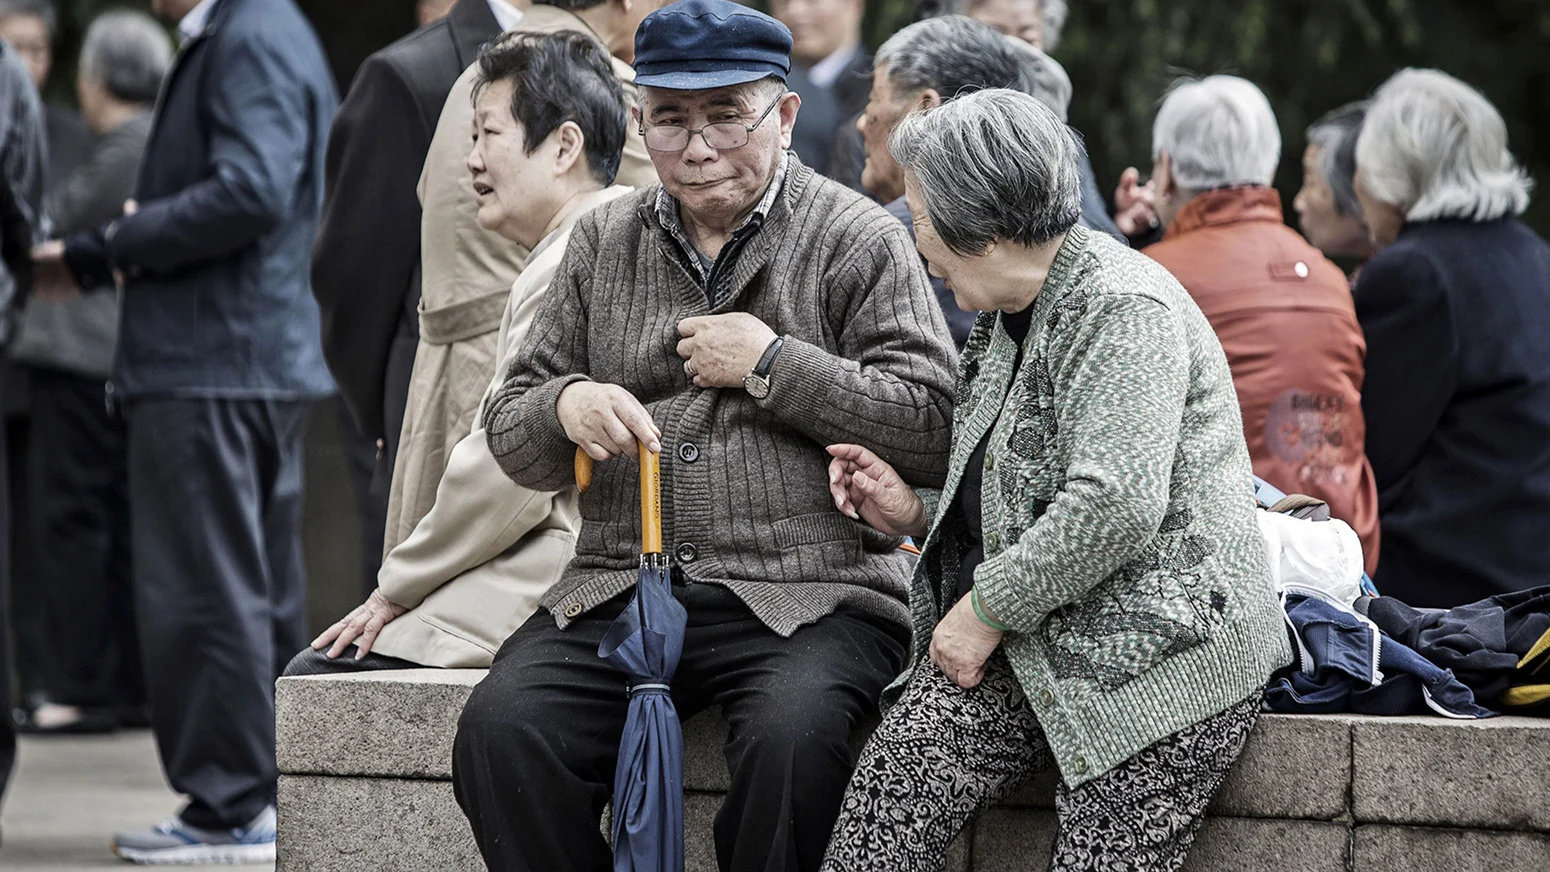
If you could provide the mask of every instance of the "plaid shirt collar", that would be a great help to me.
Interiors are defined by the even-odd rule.
[[[666,192],[665,187],[659,187],[655,208],[659,222],[680,247],[695,270],[702,286],[708,282],[714,262],[708,263],[688,237],[680,218],[677,200]],[[775,174],[764,195],[754,209],[733,232],[732,239],[737,240],[751,235],[758,230],[774,205],[784,185],[790,160],[789,154],[783,156]]]

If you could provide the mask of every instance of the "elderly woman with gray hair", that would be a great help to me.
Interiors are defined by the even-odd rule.
[[[825,870],[938,870],[955,835],[974,814],[1025,778],[1049,767],[1059,771],[1054,869],[1176,870],[1256,719],[1265,681],[1290,658],[1252,505],[1249,462],[1228,364],[1209,324],[1178,282],[1152,261],[1078,225],[1077,142],[1055,115],[1031,96],[988,89],[906,118],[892,135],[923,254],[965,307],[982,312],[961,358],[948,478],[941,492],[913,491],[886,463],[856,445],[831,446],[830,484],[837,508],[886,532],[916,537],[924,546],[911,591],[915,643],[910,664],[894,688],[903,692],[865,749],[844,800]]]
[[[1306,129],[1307,144],[1302,157],[1303,183],[1293,202],[1303,235],[1328,257],[1350,259],[1362,262],[1370,257],[1374,250],[1354,187],[1356,144],[1368,106],[1365,100],[1344,105],[1324,115]]]
[[[1356,311],[1368,343],[1363,404],[1368,426],[1366,443],[1380,497],[1384,555],[1375,580],[1383,592],[1416,606],[1449,607],[1544,583],[1544,535],[1550,528],[1550,370],[1550,245],[1516,219],[1528,205],[1530,182],[1509,154],[1506,127],[1500,114],[1480,92],[1437,70],[1406,69],[1376,91],[1356,146],[1356,191],[1378,252],[1363,269],[1355,289]]]

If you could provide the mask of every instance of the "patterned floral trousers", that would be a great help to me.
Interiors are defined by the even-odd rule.
[[[1005,658],[999,652],[992,657],[981,685],[967,690],[954,685],[930,660],[919,663],[903,694],[867,744],[849,784],[823,866],[824,872],[936,872],[944,866],[948,845],[974,815],[1030,777],[1054,766],[1053,756],[1035,716]],[[1200,826],[1203,813],[1237,759],[1256,720],[1262,693],[1258,692],[1226,710],[1158,741],[1108,772],[1071,790],[1060,784],[1055,799],[1059,827],[1050,868],[1062,872],[1169,872],[1180,868]]]

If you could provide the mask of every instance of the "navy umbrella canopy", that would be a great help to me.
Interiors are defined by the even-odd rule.
[[[598,654],[625,674],[629,689],[629,706],[616,766],[612,813],[615,872],[681,872],[684,868],[683,808],[683,744],[681,724],[670,694],[670,683],[683,650],[687,613],[671,592],[671,568],[661,548],[660,457],[639,444],[643,552],[637,585],[632,599],[601,640]],[[577,477],[583,488],[590,482],[590,458],[577,451]]]

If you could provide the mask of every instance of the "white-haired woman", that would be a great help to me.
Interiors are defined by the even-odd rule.
[[[1363,405],[1368,425],[1366,445],[1380,493],[1383,559],[1375,580],[1383,591],[1418,606],[1449,607],[1544,583],[1544,537],[1550,526],[1550,347],[1550,245],[1516,219],[1529,203],[1529,181],[1510,156],[1504,119],[1477,90],[1437,70],[1407,69],[1394,75],[1375,94],[1356,147],[1356,190],[1375,243],[1383,249],[1364,267],[1355,289],[1356,309],[1368,342]]]
[[[1254,726],[1264,683],[1290,657],[1252,508],[1249,462],[1228,363],[1209,325],[1183,288],[1163,268],[1108,237],[1079,226],[1078,144],[1053,112],[1031,96],[997,88],[971,94],[903,120],[892,137],[923,254],[965,307],[981,312],[962,357],[948,483],[939,494],[916,494],[883,461],[857,446],[833,446],[830,479],[837,507],[875,527],[925,542],[910,594],[916,644],[899,699],[867,745],[846,795],[823,868],[830,871],[926,872],[941,868],[949,842],[975,813],[1022,779],[1052,766],[1060,771],[1053,869],[1172,870],[1181,865],[1204,813]]]

